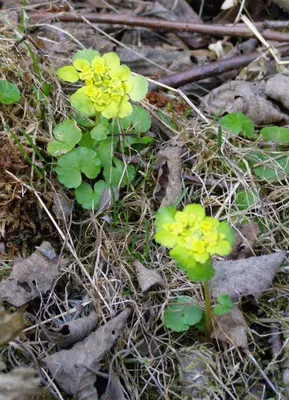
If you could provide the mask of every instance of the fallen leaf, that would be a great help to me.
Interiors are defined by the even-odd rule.
[[[237,229],[234,229],[235,241],[230,255],[227,260],[238,259],[243,259],[247,257],[245,256],[253,255],[253,250],[258,237],[259,232],[259,228],[258,224],[253,221],[249,223],[242,225]]]
[[[161,207],[175,204],[179,198],[181,194],[182,189],[181,172],[181,148],[179,145],[174,147],[168,147],[167,149],[159,151],[158,156],[156,163],[159,167],[159,171],[158,175],[157,184],[154,192],[154,196],[157,200],[161,201]]]
[[[209,94],[202,98],[201,109],[212,115],[216,115],[220,116],[225,114],[238,112],[244,114],[253,121],[255,125],[264,125],[278,123],[289,123],[289,116],[281,111],[277,105],[272,103],[264,97],[264,91],[265,81],[258,82],[258,85],[249,82],[239,81],[231,81],[233,82],[226,83],[217,88],[212,90]]]
[[[211,281],[211,296],[216,298],[222,294],[227,294],[233,299],[237,299],[243,295],[253,295],[258,299],[266,289],[270,287],[275,274],[284,261],[286,253],[284,252],[273,253],[273,254],[256,257],[252,257],[245,259],[226,261],[218,261],[213,263],[215,274]]]
[[[225,0],[222,5],[221,8],[223,10],[227,10],[235,6],[238,2],[238,0]]]
[[[51,259],[52,255],[55,254],[54,250],[49,242],[44,241],[32,255],[25,259],[19,259],[15,261],[12,272],[9,277],[0,283],[0,298],[17,307],[19,307],[38,297],[42,294],[45,294],[52,289],[53,285],[59,274],[59,257],[56,256]]]
[[[24,328],[26,326],[24,318],[24,314],[20,312],[16,312],[12,314],[8,313],[3,306],[0,306],[0,346],[2,346],[6,344],[19,334]]]
[[[8,373],[0,373],[0,400],[30,400],[41,394],[42,390],[40,386],[41,380],[36,374],[35,370],[31,368],[16,368]]]
[[[229,313],[222,316],[213,316],[213,331],[211,335],[211,338],[227,343],[236,347],[240,347],[247,348],[248,346],[246,329],[247,325],[244,319],[243,315],[238,306],[239,305],[234,305],[233,309]]]
[[[75,344],[70,350],[62,350],[43,359],[43,361],[58,384],[61,388],[78,400],[97,400],[98,396],[96,387],[97,383],[97,372],[100,367],[100,362],[116,341],[120,334],[120,331],[124,326],[131,312],[131,308],[126,308],[118,315],[92,333],[84,340]]]
[[[265,92],[267,96],[282,104],[288,111],[289,109],[289,101],[288,97],[289,85],[289,77],[285,75],[281,74],[277,74],[267,80],[265,87]]]
[[[62,222],[68,221],[71,215],[73,207],[73,201],[67,198],[67,196],[61,193],[54,193],[53,200],[54,200],[54,204],[52,207],[52,209],[56,217],[59,221],[64,221]]]
[[[214,369],[214,364],[215,364],[213,359],[214,355],[205,347],[198,349],[194,345],[194,347],[182,349],[178,354],[180,366],[180,376],[181,384],[183,388],[182,393],[182,398],[199,399],[204,399],[208,397],[204,397],[209,394],[208,388],[210,384],[210,380],[211,374],[210,374],[208,366]]]
[[[101,195],[98,206],[97,210],[98,212],[102,212],[106,209],[110,207],[111,207],[114,202],[118,201],[119,197],[119,190],[118,188],[114,188],[108,187],[109,188],[105,188]],[[113,193],[113,199],[112,196],[112,191]]]
[[[149,269],[143,266],[140,262],[136,260],[134,263],[135,270],[136,268],[138,282],[142,292],[147,292],[152,286],[157,285],[165,286],[165,282],[164,281],[158,272],[152,269]]]
[[[68,346],[82,340],[90,334],[95,328],[98,320],[96,312],[92,311],[89,316],[85,316],[68,322],[64,324],[57,328],[48,328],[42,327],[43,332],[49,341],[55,343],[63,345]]]
[[[116,376],[110,377],[110,379],[108,375],[108,381],[109,385],[106,390],[104,394],[100,397],[100,400],[126,400],[122,386],[118,377]]]

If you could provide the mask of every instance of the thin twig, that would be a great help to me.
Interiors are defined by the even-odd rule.
[[[79,14],[66,12],[56,13],[36,13],[34,12],[29,14],[30,23],[49,20],[68,22],[82,22],[84,18],[93,23],[104,23],[114,25],[120,25],[137,27],[141,27],[172,32],[187,32],[222,37],[226,36],[237,37],[243,37],[250,38],[255,36],[253,32],[244,25],[239,25],[235,26],[231,25],[211,24],[197,24],[182,22],[167,21],[156,19],[146,18],[123,14],[114,14],[110,13],[102,14],[93,13],[83,14]],[[259,23],[258,27],[262,32],[263,38],[280,42],[289,42],[289,34],[275,31],[268,29],[263,30],[262,26]]]

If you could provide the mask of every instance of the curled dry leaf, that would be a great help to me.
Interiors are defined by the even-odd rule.
[[[24,328],[26,326],[24,318],[24,314],[20,312],[16,312],[12,314],[8,313],[4,308],[4,307],[0,305],[0,346],[2,346],[6,344],[19,334]]]
[[[259,228],[258,224],[253,221],[249,223],[242,225],[238,228],[234,229],[235,239],[234,245],[233,245],[231,254],[228,258],[229,260],[234,259],[243,259],[250,255],[253,255],[253,250],[257,240],[259,232]]]
[[[208,366],[214,369],[215,365],[213,357],[215,356],[205,346],[199,349],[194,346],[194,347],[184,349],[179,352],[180,372],[180,377],[183,389],[182,394],[183,398],[187,399],[199,399],[197,400],[208,398],[204,396],[209,394],[207,389],[210,383],[210,379],[211,375]]]
[[[59,257],[57,256],[50,258],[56,253],[50,243],[44,241],[32,255],[25,259],[19,259],[15,261],[12,272],[9,277],[0,283],[0,298],[17,307],[19,307],[27,303],[31,300],[40,296],[40,294],[45,294],[52,289],[53,285],[59,274],[58,266],[59,262]]]
[[[41,394],[42,390],[40,386],[41,379],[37,377],[35,369],[28,368],[14,368],[11,372],[7,373],[0,373],[0,400],[32,400],[37,396]]]
[[[267,96],[282,104],[288,111],[289,109],[289,100],[288,96],[289,88],[289,76],[281,74],[277,74],[267,80],[265,87],[265,92]]]
[[[136,269],[138,282],[142,292],[147,292],[152,286],[157,285],[165,286],[165,282],[157,271],[144,267],[140,262],[136,260],[134,263],[135,269]]]
[[[76,343],[70,350],[62,350],[43,359],[43,361],[58,384],[61,388],[78,400],[98,400],[97,387],[97,372],[100,367],[100,362],[116,341],[120,334],[120,331],[124,326],[131,312],[131,308],[126,308],[121,313],[104,325],[100,327],[81,342]]]
[[[42,326],[43,332],[49,341],[66,346],[68,346],[82,340],[90,334],[95,328],[98,320],[96,312],[92,311],[87,317],[85,316],[68,322],[57,328],[46,328]]]
[[[246,328],[247,326],[242,313],[239,308],[238,305],[234,305],[233,309],[229,313],[222,316],[217,317],[213,316],[213,331],[211,335],[211,338],[227,343],[236,347],[248,348],[247,335]]]
[[[277,105],[273,104],[265,98],[264,91],[265,83],[262,81],[257,85],[253,83],[240,81],[231,81],[233,82],[226,83],[213,90],[207,95],[203,97],[201,106],[202,110],[207,112],[212,115],[223,115],[227,113],[241,112],[253,121],[255,125],[263,125],[281,123],[289,123],[289,116],[281,111]]]
[[[159,151],[158,158],[156,163],[159,168],[157,183],[154,193],[154,197],[160,201],[161,201],[161,206],[173,205],[179,198],[181,194],[182,189],[181,172],[181,146],[176,146],[174,147],[169,147],[165,150]]]
[[[216,298],[223,293],[228,294],[233,299],[237,299],[243,295],[254,295],[257,299],[263,294],[261,293],[270,287],[275,274],[284,261],[286,253],[284,252],[273,253],[273,254],[247,258],[238,260],[214,262],[215,275],[211,281],[211,290],[212,296]]]

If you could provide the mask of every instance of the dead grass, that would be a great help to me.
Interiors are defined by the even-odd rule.
[[[0,184],[6,187],[1,191],[2,219],[5,209],[6,219],[13,218],[13,225],[2,220],[2,234],[4,241],[14,242],[16,231],[30,230],[30,237],[46,238],[55,231],[54,224],[58,225],[58,249],[62,250],[69,262],[61,271],[61,278],[49,295],[27,309],[32,327],[27,328],[20,340],[25,351],[14,343],[1,351],[10,366],[29,365],[54,351],[55,347],[42,339],[40,324],[52,323],[56,326],[74,316],[82,303],[85,311],[95,306],[101,325],[129,304],[134,309],[133,315],[117,344],[102,364],[103,370],[116,371],[124,385],[128,399],[183,399],[178,358],[187,347],[193,353],[204,351],[208,359],[208,385],[202,389],[203,399],[248,399],[252,388],[263,390],[264,380],[262,370],[281,394],[282,390],[279,370],[282,360],[270,354],[271,320],[278,321],[288,333],[288,320],[283,318],[288,306],[287,269],[277,276],[275,288],[269,291],[258,305],[256,313],[248,313],[249,352],[258,360],[259,369],[245,352],[229,347],[224,349],[220,342],[204,347],[202,333],[193,330],[185,334],[175,334],[164,328],[161,319],[164,308],[178,294],[189,294],[200,306],[204,304],[200,285],[188,281],[167,255],[166,251],[153,242],[153,216],[159,205],[152,199],[156,178],[151,168],[158,150],[167,144],[182,141],[186,150],[183,156],[183,195],[180,206],[190,203],[201,203],[209,213],[236,226],[250,219],[257,221],[262,230],[254,254],[259,255],[286,249],[288,245],[288,211],[289,186],[287,179],[273,184],[259,181],[252,173],[248,165],[241,167],[245,155],[255,144],[240,138],[224,137],[220,148],[217,139],[217,128],[196,116],[186,120],[178,119],[177,135],[173,128],[169,135],[174,137],[165,143],[162,135],[157,135],[151,154],[143,156],[143,177],[148,173],[148,177],[136,192],[132,188],[121,194],[121,201],[112,209],[97,217],[77,207],[69,224],[58,224],[51,213],[47,213],[39,202],[40,197],[50,212],[52,204],[47,193],[60,190],[51,168],[46,166],[44,177],[40,178],[33,167],[23,159],[8,132],[16,135],[32,164],[44,171],[44,166],[19,130],[25,131],[47,161],[46,144],[51,138],[53,125],[67,117],[70,111],[66,97],[54,75],[54,69],[48,57],[37,50],[27,41],[37,59],[40,75],[35,72],[28,50],[23,43],[15,47],[14,32],[7,30],[0,40],[0,58],[3,76],[17,84],[22,94],[22,106],[1,107],[2,129],[0,133],[1,146],[0,153],[10,145],[10,159],[0,158]],[[133,266],[135,258],[159,272],[165,281],[167,288],[153,290],[148,294],[141,293]],[[234,196],[239,189],[258,194],[256,201],[246,212],[237,209]],[[51,94],[44,103],[36,99],[32,87],[40,90],[44,82],[51,82]],[[63,398],[47,374],[44,378],[58,399]],[[4,169],[17,176],[18,182],[6,177]],[[33,251],[32,242],[24,242],[28,253]],[[35,188],[38,195],[28,190],[26,186]]]

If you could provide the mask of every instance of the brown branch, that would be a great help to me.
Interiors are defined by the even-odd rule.
[[[176,88],[195,81],[214,76],[243,67],[247,65],[262,55],[260,52],[254,52],[248,54],[225,59],[209,64],[201,66],[190,68],[179,73],[175,73],[162,78],[157,82]],[[289,56],[289,45],[286,46],[278,47],[278,51],[280,52],[281,56]],[[272,57],[269,53],[267,56],[272,59]]]
[[[206,35],[216,36],[225,37],[223,36],[242,37],[250,38],[255,36],[250,29],[245,26],[220,25],[216,24],[195,24],[183,22],[174,22],[148,18],[136,17],[129,15],[119,15],[110,13],[102,14],[93,13],[85,14],[78,14],[66,12],[58,13],[36,13],[34,12],[29,14],[30,20],[35,22],[39,22],[47,19],[65,22],[83,22],[85,19],[93,23],[103,23],[137,27],[142,27],[159,30],[174,32],[183,32],[198,33]],[[258,27],[263,36],[266,40],[272,40],[280,42],[289,42],[289,34],[275,31],[268,29],[263,30],[260,23]]]

